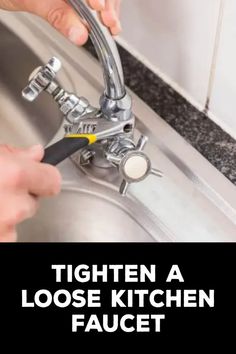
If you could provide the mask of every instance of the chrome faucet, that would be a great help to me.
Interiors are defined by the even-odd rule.
[[[27,100],[31,102],[37,98],[41,92],[45,91],[51,95],[57,103],[67,122],[64,126],[66,134],[95,134],[101,138],[97,143],[86,148],[80,152],[80,160],[81,164],[92,163],[97,156],[104,162],[108,166],[116,166],[123,179],[120,189],[120,194],[125,195],[130,184],[144,180],[148,175],[153,174],[161,178],[162,174],[159,170],[153,169],[150,160],[143,150],[148,140],[146,136],[141,136],[137,144],[134,142],[133,135],[135,123],[135,118],[132,112],[132,100],[124,85],[124,77],[120,58],[116,44],[109,32],[97,19],[95,13],[89,9],[82,0],[70,0],[68,1],[78,14],[87,22],[90,36],[96,50],[98,57],[103,68],[104,83],[105,89],[100,99],[100,108],[98,109],[90,105],[87,99],[65,91],[55,80],[57,72],[61,69],[61,62],[54,57],[44,66],[37,69],[31,74],[28,85],[22,92],[23,97]]]
[[[68,1],[75,10],[87,23],[91,29],[90,33],[90,37],[93,43],[102,66],[104,70],[105,91],[105,95],[111,99],[118,100],[122,99],[126,94],[123,72],[119,54],[116,46],[114,41],[111,36],[109,30],[105,26],[101,26],[97,20],[95,12],[88,11],[87,6],[80,0],[70,0]]]
[[[101,96],[100,103],[102,113],[109,119],[113,119],[126,120],[130,118],[132,114],[131,107],[132,109],[132,101],[130,96],[126,91],[124,83],[124,77],[120,57],[115,43],[109,31],[105,26],[101,26],[99,21],[97,20],[95,12],[90,11],[82,0],[69,0],[69,2],[74,9],[88,24],[90,31],[90,37],[92,41],[103,69],[104,82],[105,90],[103,95]]]

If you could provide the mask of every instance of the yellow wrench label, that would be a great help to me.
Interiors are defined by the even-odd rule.
[[[97,140],[97,136],[93,134],[69,134],[64,137],[66,138],[87,138],[89,141],[89,145],[90,145],[96,142]]]

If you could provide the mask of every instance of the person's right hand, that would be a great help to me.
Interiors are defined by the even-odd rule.
[[[56,168],[46,164],[41,163],[44,153],[44,149],[40,146],[36,146],[26,149],[18,149],[10,147],[6,145],[0,145],[0,232],[0,242],[12,242],[16,241],[16,225],[31,217],[36,213],[38,204],[38,197],[54,196],[60,192],[61,184],[61,176]]]

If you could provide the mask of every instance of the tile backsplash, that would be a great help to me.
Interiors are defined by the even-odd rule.
[[[236,0],[230,0],[123,0],[122,13],[123,32],[120,39],[123,44],[136,54],[164,78],[199,108],[204,110],[207,103],[210,109],[209,116],[236,138],[236,121],[234,104],[236,92]]]
[[[222,119],[225,125],[230,127],[234,132],[234,136],[236,136],[236,64],[236,0],[226,0],[224,8],[223,23],[219,44],[219,51],[216,60],[215,76],[214,78],[212,94],[210,100],[210,109],[214,116]]]

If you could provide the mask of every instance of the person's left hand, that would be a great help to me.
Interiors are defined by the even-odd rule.
[[[81,45],[85,44],[88,38],[88,31],[82,20],[80,18],[71,7],[66,0],[0,0],[0,8],[5,10],[14,11],[26,11],[38,15],[46,20],[55,28],[77,45]],[[88,5],[93,9],[97,11],[102,22],[106,26],[110,29],[112,35],[116,35],[121,31],[121,27],[119,19],[120,4],[122,0],[87,0]]]

